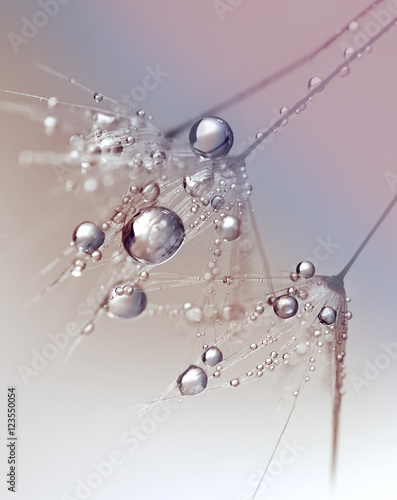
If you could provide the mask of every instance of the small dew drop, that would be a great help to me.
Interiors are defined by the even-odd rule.
[[[99,93],[94,93],[93,98],[94,96],[94,100],[98,103],[102,101],[103,99],[103,95]]]

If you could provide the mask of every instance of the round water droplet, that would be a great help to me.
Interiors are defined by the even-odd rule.
[[[223,196],[217,195],[213,197],[211,201],[211,205],[214,210],[218,210],[222,208],[224,206],[225,202]]]
[[[102,101],[103,99],[103,95],[99,93],[94,93],[93,98],[94,96],[94,100],[98,103]]]
[[[179,390],[182,395],[195,395],[199,394],[204,391],[207,385],[208,380],[207,376],[203,370],[199,367],[195,365],[191,365],[190,367],[181,374],[177,380],[177,385]]]
[[[123,319],[131,319],[141,314],[145,309],[147,300],[144,291],[138,286],[133,287],[130,294],[126,294],[125,291],[126,287],[130,286],[128,282],[120,282],[115,285],[113,289],[112,298],[109,297],[106,302],[105,308],[109,317]]]
[[[76,248],[80,251],[90,254],[96,250],[101,247],[104,242],[105,238],[105,234],[96,224],[92,222],[86,221],[77,226],[73,232],[72,239],[75,244]]]
[[[102,253],[98,250],[96,250],[91,253],[91,257],[94,262],[96,262],[100,261],[102,257]]]
[[[346,65],[347,66],[343,66],[341,70],[339,71],[338,76],[341,77],[345,77],[349,75],[350,73],[350,67]]]
[[[161,207],[153,207],[142,211],[135,216],[123,229],[122,234],[122,239],[124,247],[128,254],[138,261],[145,264],[160,264],[172,258],[182,245],[185,235],[183,223],[177,214],[167,208]]]
[[[226,121],[220,118],[212,116],[208,116],[198,121],[191,128],[189,136],[189,140],[192,150],[197,156],[205,158],[220,158],[226,155],[230,150],[233,144],[233,133],[230,127]]]
[[[205,171],[196,173],[191,176],[187,176],[184,178],[183,185],[186,192],[191,196],[196,198],[200,198],[208,196],[214,183],[214,173],[207,170]]]
[[[158,184],[154,182],[146,185],[147,186],[142,187],[140,191],[142,198],[145,203],[152,203],[156,201],[160,194],[160,188]]]
[[[309,91],[311,91],[313,90],[323,83],[323,79],[321,77],[317,77],[315,76],[310,79],[308,83],[308,87]]]
[[[326,325],[330,325],[334,323],[335,323],[337,317],[337,313],[335,309],[330,306],[326,306],[321,309],[321,310],[318,316],[320,322]]]
[[[237,239],[240,235],[240,228],[241,224],[240,219],[234,216],[228,215],[221,218],[216,225],[216,230],[220,238],[229,241],[233,241]]]
[[[223,359],[223,355],[219,348],[214,346],[211,347],[210,347],[203,353],[202,357],[202,361],[206,364],[212,367],[220,363]]]
[[[349,47],[345,49],[344,54],[345,59],[349,59],[355,52],[355,49],[351,47]]]
[[[230,381],[230,385],[233,387],[235,387],[239,386],[240,382],[238,379],[234,379]]]
[[[274,311],[276,315],[283,319],[291,318],[297,313],[298,309],[298,303],[296,299],[287,295],[283,295],[278,297],[273,305]]]
[[[307,279],[313,277],[315,273],[315,266],[309,261],[302,261],[297,265],[296,269],[296,273],[301,277]]]

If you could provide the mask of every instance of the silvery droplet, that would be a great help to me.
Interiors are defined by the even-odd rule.
[[[185,235],[183,223],[177,214],[167,208],[161,207],[152,207],[139,213],[123,228],[122,235],[122,239],[124,247],[128,254],[138,261],[145,264],[160,264],[168,260],[175,255],[183,243]]]
[[[335,323],[337,317],[337,313],[335,309],[330,306],[326,306],[321,309],[321,310],[318,316],[320,322],[326,325],[330,325],[334,323]]]
[[[223,196],[217,195],[213,197],[211,201],[211,205],[214,210],[218,210],[222,208],[224,206],[225,202]]]
[[[73,232],[72,239],[75,244],[76,248],[80,251],[90,254],[94,251],[101,247],[104,242],[105,238],[105,234],[94,222],[86,221],[77,226]]]
[[[307,279],[313,277],[315,273],[315,266],[309,261],[302,261],[297,265],[296,269],[296,273],[301,277]]]
[[[229,241],[233,241],[237,239],[240,235],[240,219],[234,216],[228,215],[221,218],[216,225],[216,230],[220,238]]]
[[[283,319],[291,318],[297,313],[298,309],[298,303],[296,299],[287,295],[283,295],[278,297],[273,305],[274,311],[276,315]]]
[[[186,192],[191,196],[197,198],[201,198],[207,196],[211,190],[214,183],[214,174],[207,170],[205,171],[196,173],[191,176],[187,176],[184,178],[183,185]]]
[[[145,203],[151,203],[155,202],[160,194],[160,188],[158,184],[154,182],[146,185],[147,186],[142,187],[140,191],[142,198]]]
[[[94,96],[94,100],[98,103],[102,101],[104,96],[99,93],[94,93],[93,98]]]
[[[309,80],[308,84],[308,88],[310,92],[323,83],[323,79],[320,77],[313,77]]]
[[[220,363],[223,359],[223,355],[219,348],[214,346],[210,346],[203,354],[202,357],[202,361],[206,364],[212,367]]]
[[[207,385],[208,380],[207,376],[203,370],[195,365],[192,365],[182,373],[177,380],[177,385],[179,390],[182,395],[195,395],[199,394],[204,391]]]
[[[189,136],[189,140],[192,150],[197,156],[205,158],[220,158],[227,155],[233,144],[233,133],[230,127],[226,121],[220,118],[213,116],[209,116],[197,121],[192,127]]]
[[[138,286],[133,287],[130,294],[125,294],[125,288],[130,284],[127,282],[120,282],[114,286],[112,297],[108,299],[105,306],[109,317],[123,319],[131,319],[141,314],[145,309],[147,300],[144,291]]]

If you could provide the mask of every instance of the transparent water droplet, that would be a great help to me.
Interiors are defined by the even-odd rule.
[[[301,277],[307,279],[313,277],[315,273],[315,266],[309,261],[302,261],[297,265],[296,269],[296,273]]]
[[[133,287],[132,293],[128,294],[125,293],[125,287],[130,286],[129,283],[121,282],[114,286],[113,293],[108,299],[105,306],[108,316],[121,319],[130,319],[139,316],[145,309],[147,300],[144,291],[138,286]]]
[[[345,49],[344,54],[345,59],[348,59],[356,52],[354,48],[350,47],[349,47]]]
[[[185,235],[183,223],[176,213],[164,207],[153,207],[142,211],[135,216],[123,229],[122,234],[122,239],[124,247],[128,254],[138,261],[145,264],[160,264],[172,258],[179,249],[184,241]]]
[[[291,318],[297,313],[298,309],[298,302],[294,297],[290,297],[290,296],[286,294],[277,298],[273,306],[275,314],[283,319]]]
[[[233,241],[237,239],[240,235],[240,229],[241,223],[239,217],[228,215],[223,217],[217,222],[216,226],[216,230],[220,238],[229,241]]]
[[[224,206],[225,202],[223,196],[217,195],[213,197],[211,201],[211,205],[214,210],[218,210],[222,208]]]
[[[94,93],[93,98],[94,96],[94,100],[98,103],[102,101],[103,99],[103,95],[99,93]]]
[[[308,87],[309,91],[311,91],[313,90],[323,83],[323,79],[320,77],[315,76],[310,79],[308,83]]]
[[[223,119],[213,116],[209,116],[197,121],[192,127],[189,134],[189,140],[192,150],[198,157],[207,158],[220,158],[226,156],[233,144],[233,133],[228,123]]]
[[[145,203],[152,203],[156,201],[160,194],[160,189],[159,185],[155,182],[148,184],[142,188],[141,189],[141,194],[142,198]]]
[[[337,313],[335,309],[330,306],[326,306],[321,309],[321,310],[318,316],[319,319],[322,324],[329,325],[335,323],[337,317]]]
[[[338,76],[343,77],[345,77],[349,75],[350,73],[350,68],[349,66],[345,66],[339,71]]]
[[[75,229],[72,236],[72,240],[75,244],[76,248],[80,251],[89,254],[101,247],[105,239],[105,235],[101,228],[98,227],[94,222],[87,221],[78,225]]]
[[[195,365],[191,365],[181,374],[177,380],[177,385],[179,390],[182,395],[195,395],[199,394],[204,391],[207,385],[208,379],[206,373],[199,367]]]
[[[96,250],[91,253],[91,257],[94,262],[97,262],[101,260],[102,258],[102,253],[98,250]]]
[[[220,363],[223,359],[223,355],[221,351],[218,347],[214,346],[210,346],[203,354],[202,357],[202,361],[209,366],[215,366]]]
[[[191,176],[187,176],[184,178],[183,185],[186,192],[191,196],[195,198],[199,198],[208,196],[214,184],[214,173],[208,170],[204,170],[206,171],[196,173]]]

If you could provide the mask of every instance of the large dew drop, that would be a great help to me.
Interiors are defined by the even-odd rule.
[[[287,319],[293,317],[297,313],[298,309],[298,303],[295,298],[286,294],[277,298],[273,306],[275,314],[283,319]]]
[[[77,249],[85,253],[90,254],[96,250],[101,247],[104,242],[105,238],[105,234],[96,224],[92,222],[87,221],[82,223],[76,227],[73,233],[72,239]]]
[[[182,395],[195,395],[199,394],[204,391],[207,385],[208,380],[207,376],[203,370],[199,367],[195,365],[191,365],[190,367],[181,374],[177,380],[177,385],[179,390]]]
[[[128,254],[138,261],[142,263],[151,265],[160,264],[172,258],[182,245],[185,236],[184,227],[182,222],[178,215],[171,210],[163,207],[153,207],[139,212],[123,229],[122,238],[124,247]]]
[[[212,116],[208,116],[198,121],[191,128],[189,136],[189,140],[192,150],[198,157],[207,158],[221,158],[227,155],[233,144],[233,133],[230,127],[226,121],[220,118]]]
[[[127,283],[119,283],[115,285],[112,295],[106,303],[105,307],[109,316],[113,318],[126,319],[130,319],[139,316],[145,309],[147,300],[144,291],[138,286],[133,287]]]

